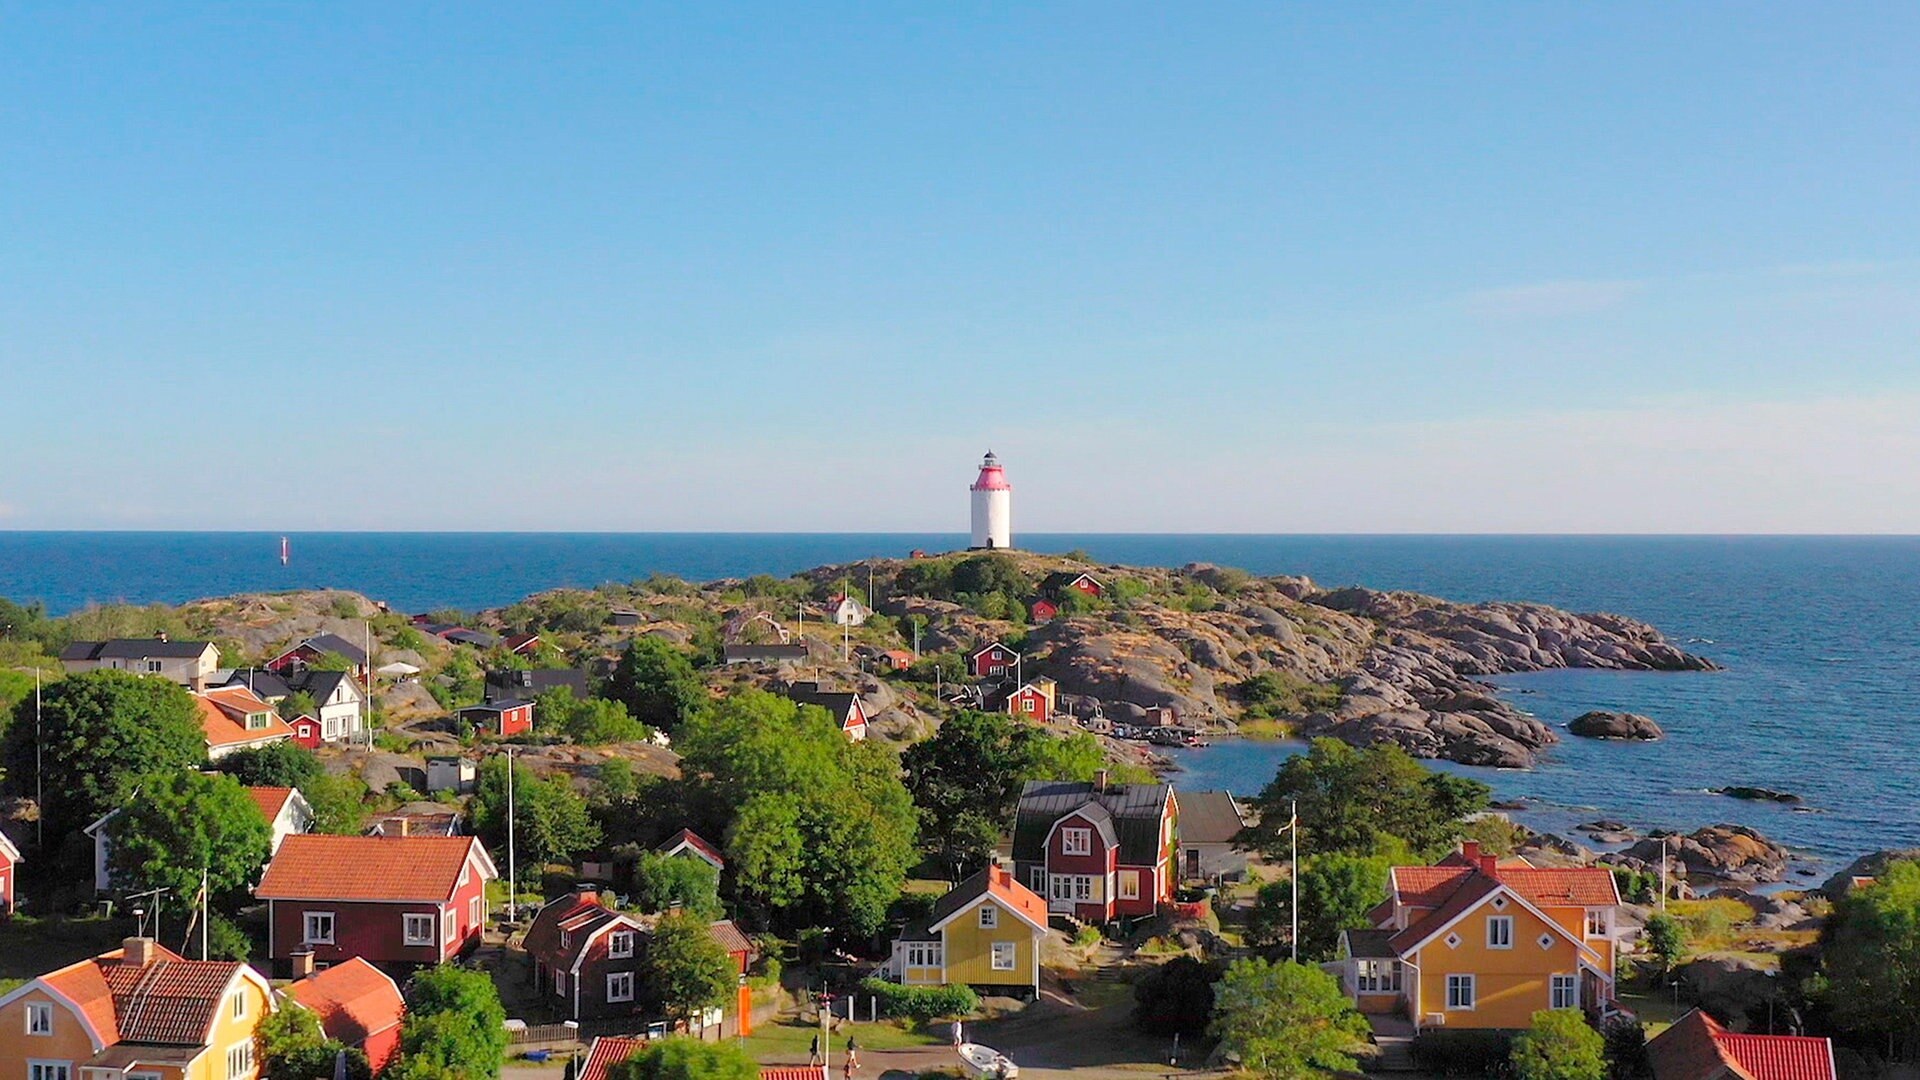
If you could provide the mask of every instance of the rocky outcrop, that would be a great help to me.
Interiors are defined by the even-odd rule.
[[[1582,824],[1576,827],[1596,843],[1609,844],[1628,843],[1640,837],[1638,831],[1626,823],[1611,819],[1600,819]]]
[[[1729,786],[1709,789],[1711,793],[1748,801],[1766,801],[1787,804],[1797,804],[1803,801],[1800,796],[1782,791],[1760,787],[1746,786]]]
[[[1843,870],[1827,879],[1819,890],[1829,898],[1837,900],[1852,888],[1857,881],[1877,878],[1885,874],[1889,864],[1898,861],[1920,861],[1920,848],[1882,850],[1857,858]]]
[[[1680,869],[1689,879],[1738,883],[1778,882],[1786,879],[1789,868],[1789,852],[1750,827],[1719,823],[1682,836],[1671,834],[1647,837],[1630,847],[1624,854],[1652,866],[1660,865],[1663,847],[1670,866]]]
[[[1651,741],[1662,738],[1664,733],[1656,722],[1643,715],[1625,712],[1590,711],[1576,718],[1567,725],[1571,734],[1583,737],[1601,739]]]

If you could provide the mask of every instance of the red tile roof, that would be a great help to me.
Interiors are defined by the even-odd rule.
[[[1391,898],[1403,907],[1428,910],[1405,929],[1396,933],[1390,943],[1397,953],[1412,949],[1502,886],[1537,907],[1611,907],[1621,903],[1612,873],[1603,867],[1536,868],[1521,858],[1501,861],[1479,854],[1478,845],[1468,844],[1465,850],[1451,853],[1434,866],[1393,867],[1390,877]]]
[[[581,1069],[578,1080],[606,1080],[608,1069],[613,1065],[628,1060],[636,1050],[646,1045],[646,1039],[633,1037],[603,1036],[594,1039],[586,1059]]]
[[[269,822],[273,822],[283,810],[294,789],[289,787],[248,787],[248,792]]]
[[[477,838],[425,836],[385,837],[298,834],[288,836],[273,858],[254,893],[261,899],[315,899],[345,901],[416,901],[440,903],[452,899],[462,871],[472,859],[487,877],[497,876]]]
[[[327,1036],[353,1046],[361,1046],[369,1037],[401,1025],[405,1002],[395,982],[363,959],[355,957],[288,986],[284,995],[316,1013]]]
[[[666,841],[656,848],[656,852],[665,853],[670,852],[684,843],[704,854],[712,861],[724,868],[725,860],[721,850],[690,829],[682,828]]]
[[[113,961],[99,965],[113,997],[121,1042],[199,1046],[207,1038],[227,987],[241,966],[237,963],[162,958],[142,967]]]
[[[1809,1037],[1741,1034],[1730,1033],[1706,1014],[1695,1009],[1647,1044],[1647,1052],[1656,1080],[1714,1080],[1729,1076],[1741,1080],[1835,1080],[1836,1074],[1830,1039]]]
[[[292,730],[273,707],[244,686],[214,688],[196,696],[206,739],[210,747],[232,746],[279,738],[291,738]],[[248,713],[266,712],[269,718],[265,728],[247,729],[245,719]]]
[[[823,1066],[791,1066],[789,1067],[762,1067],[760,1071],[761,1080],[827,1080]]]

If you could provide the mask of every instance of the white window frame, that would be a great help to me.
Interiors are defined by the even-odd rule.
[[[998,925],[998,908],[991,904],[983,904],[978,910],[978,927],[984,929],[996,929]]]
[[[440,920],[443,932],[443,945],[453,945],[459,939],[457,914],[450,910],[443,910],[440,914]]]
[[[479,895],[469,899],[469,921],[473,926],[478,927],[484,923],[483,900]]]
[[[635,946],[635,933],[630,930],[614,930],[609,936],[608,955],[610,959],[629,959],[634,956]]]
[[[30,1059],[25,1063],[27,1080],[73,1080],[73,1064],[69,1061],[62,1061],[39,1059]]]
[[[1085,856],[1091,854],[1092,847],[1091,842],[1092,832],[1091,828],[1073,827],[1066,827],[1061,830],[1062,836],[1062,854],[1068,856]]]
[[[53,1004],[49,1002],[27,1002],[25,1010],[25,1034],[31,1036],[53,1036]]]
[[[1016,969],[1017,963],[1017,942],[993,942],[991,950],[991,969],[998,971],[1012,971]]]
[[[158,674],[163,672],[164,668],[164,662],[160,660],[148,659],[146,662],[146,674]]]
[[[1033,891],[1043,894],[1047,891],[1047,872],[1044,866],[1037,865],[1030,868],[1029,881],[1029,888]]]
[[[1073,875],[1074,899],[1077,902],[1093,902],[1093,877],[1089,875]]]
[[[254,1054],[253,1040],[249,1039],[230,1046],[227,1051],[227,1080],[242,1080],[257,1075]]]
[[[610,1003],[628,1003],[634,1001],[634,974],[630,972],[613,972],[606,975],[606,1000]]]
[[[909,942],[906,945],[905,967],[909,968],[930,969],[944,968],[943,943],[935,941]]]
[[[1445,1007],[1447,1011],[1473,1011],[1477,1002],[1477,980],[1474,974],[1448,974],[1445,978]],[[1461,995],[1455,991],[1465,991]]]
[[[304,911],[303,916],[303,927],[302,944],[336,944],[337,922],[335,913],[330,911]],[[315,934],[315,922],[324,918],[326,928],[325,935]]]
[[[237,989],[229,996],[231,1017],[236,1020],[245,1018],[247,1014],[246,1003],[246,995],[244,989]]]
[[[1565,974],[1552,974],[1550,978],[1549,1009],[1576,1009],[1580,1007],[1580,987],[1577,975]]]
[[[1140,881],[1141,875],[1139,870],[1122,869],[1118,871],[1118,900],[1138,900],[1140,896]]]
[[[403,913],[403,944],[408,947],[431,947],[436,943],[433,915],[414,913]],[[424,931],[415,930],[422,922],[426,923]]]
[[[554,978],[553,983],[555,996],[565,997],[567,992],[567,984],[568,972],[564,969],[555,968],[553,972]]]
[[[1509,950],[1513,948],[1514,934],[1514,920],[1512,916],[1489,916],[1486,921],[1486,946],[1490,949]]]
[[[1585,925],[1585,937],[1589,939],[1597,939],[1609,937],[1609,912],[1603,908],[1594,908],[1586,910]]]
[[[1356,991],[1362,993],[1383,993],[1398,992],[1401,988],[1401,965],[1397,960],[1385,959],[1360,959],[1355,961],[1355,979]]]

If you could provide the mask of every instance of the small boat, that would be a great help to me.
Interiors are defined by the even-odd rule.
[[[1016,1080],[1019,1068],[1005,1055],[985,1045],[970,1042],[961,1044],[958,1050],[968,1074],[981,1080]]]

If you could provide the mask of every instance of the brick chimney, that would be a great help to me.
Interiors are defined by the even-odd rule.
[[[296,981],[312,978],[316,974],[315,953],[309,949],[305,949],[292,952],[289,957],[291,969],[290,976]]]
[[[1104,768],[1097,771],[1094,785],[1095,791],[1103,793],[1107,791],[1109,784],[1110,772]]]
[[[155,939],[144,937],[130,937],[123,940],[123,954],[122,963],[130,966],[143,967],[150,965],[157,959],[157,943]]]
[[[1481,845],[1478,841],[1462,841],[1459,854],[1479,871],[1490,876],[1494,875],[1497,867],[1497,857],[1483,853]]]

